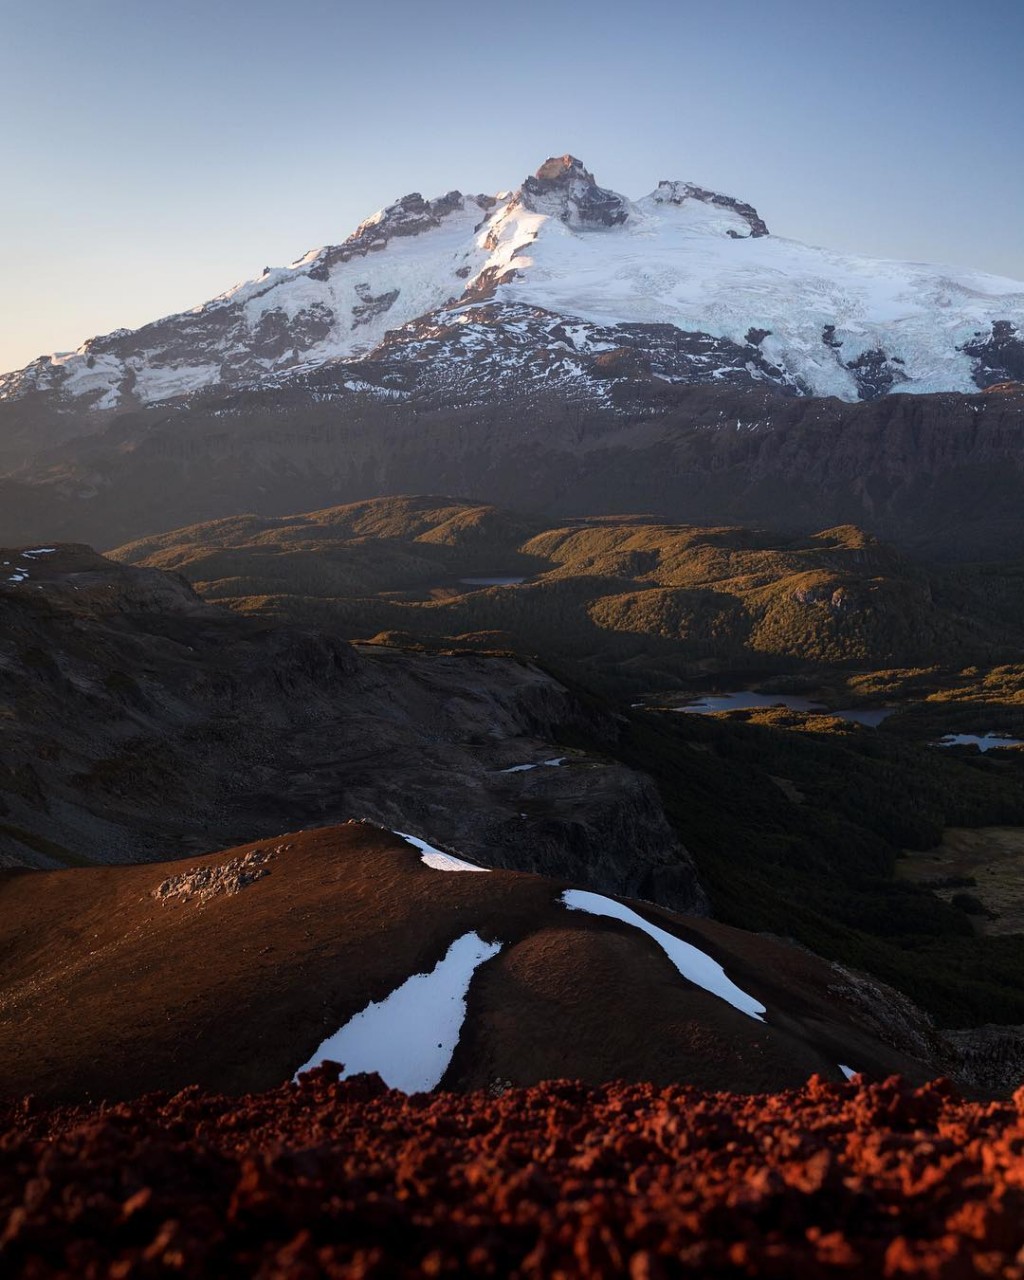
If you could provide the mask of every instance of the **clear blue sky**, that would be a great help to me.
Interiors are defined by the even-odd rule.
[[[365,215],[404,192],[493,191],[515,185],[548,155],[572,151],[606,184],[635,198],[666,177],[697,181],[751,201],[777,234],[872,254],[961,263],[1024,279],[1024,0],[859,0],[858,4],[813,0],[516,0],[380,0],[172,0],[0,0],[0,370],[15,367],[44,351],[72,348],[93,334],[193,306],[241,279],[346,235]]]

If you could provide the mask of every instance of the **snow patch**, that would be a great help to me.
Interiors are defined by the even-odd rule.
[[[192,365],[162,366],[146,362],[138,368],[134,390],[140,399],[147,402],[168,398],[193,392],[221,381],[221,366],[219,362]]]
[[[568,757],[559,757],[542,761],[538,763],[529,763],[521,764],[502,769],[497,772],[505,774],[527,771],[542,767],[557,767],[563,765]]]
[[[723,1000],[751,1018],[762,1021],[767,1007],[730,981],[721,965],[696,947],[653,925],[629,908],[614,900],[592,892],[579,890],[566,890],[562,896],[562,903],[571,910],[580,910],[595,915],[617,919],[642,931],[656,942],[685,979]]]
[[[993,733],[988,733],[983,735],[950,733],[943,736],[936,745],[944,747],[950,747],[960,745],[976,745],[982,753],[992,749],[1024,745],[1024,741],[1010,736]]]
[[[393,833],[421,851],[421,861],[433,869],[448,872],[466,871],[473,872],[487,872],[489,868],[474,865],[450,854],[440,851],[421,839],[405,833],[394,831]]]
[[[377,1072],[389,1087],[412,1093],[436,1089],[448,1067],[459,1039],[466,1014],[466,996],[476,968],[499,953],[503,944],[483,941],[473,930],[454,941],[443,959],[428,973],[414,974],[382,1001],[370,1003],[339,1030],[325,1040],[299,1072],[309,1070],[327,1059],[344,1063],[343,1078],[361,1072]]]

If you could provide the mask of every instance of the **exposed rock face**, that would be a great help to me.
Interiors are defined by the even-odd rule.
[[[242,830],[250,836],[359,816],[445,844],[489,864],[565,875],[601,890],[639,894],[685,910],[704,910],[704,897],[688,856],[671,832],[651,780],[625,767],[577,753],[562,767],[512,775],[501,771],[511,764],[554,756],[559,731],[616,736],[617,722],[588,711],[559,683],[535,667],[511,659],[360,651],[326,634],[268,626],[201,603],[184,581],[173,575],[115,565],[85,548],[61,547],[28,560],[28,578],[19,569],[28,553],[3,551],[17,581],[0,578],[5,625],[0,642],[0,709],[7,715],[0,778],[0,854],[8,864],[52,866],[80,860],[127,863],[180,850],[238,843]]]
[[[567,224],[583,227],[612,227],[625,222],[629,215],[629,202],[616,193],[598,186],[593,176],[578,159],[568,154],[561,157],[549,158],[537,171],[536,175],[525,180],[521,188],[523,205],[532,211],[552,214]]]
[[[759,342],[738,343],[665,324],[625,323],[605,326],[570,320],[543,309],[494,301],[498,277],[474,282],[482,301],[411,323],[389,333],[368,360],[367,380],[378,381],[385,366],[393,389],[414,398],[442,395],[446,401],[474,405],[497,396],[527,405],[534,399],[550,398],[555,389],[566,399],[598,408],[654,405],[660,384],[749,387],[768,384],[788,395],[802,394],[804,386],[765,356]],[[323,387],[336,380],[341,368],[301,375],[303,383]]]
[[[561,517],[642,511],[698,525],[726,522],[804,533],[851,522],[916,554],[963,560],[1024,555],[1024,390],[1011,384],[974,396],[890,396],[855,405],[739,386],[671,385],[660,380],[621,330],[605,350],[586,348],[586,333],[531,312],[508,318],[509,345],[496,352],[490,345],[496,326],[475,322],[471,310],[462,326],[453,323],[417,337],[424,354],[464,351],[458,364],[438,357],[406,362],[389,356],[360,363],[358,384],[349,366],[322,368],[277,387],[119,419],[97,438],[66,443],[18,480],[0,478],[0,542],[56,538],[115,546],[144,535],[245,511],[271,516],[400,493],[470,494],[502,506]],[[657,360],[684,373],[697,357],[674,338]],[[594,402],[584,370],[591,368],[602,398]],[[741,356],[754,369],[756,347]],[[486,404],[474,399],[489,384]]]
[[[497,202],[492,196],[465,196],[456,189],[439,198],[427,201],[418,191],[406,195],[365,221],[341,245],[328,247],[317,254],[309,271],[310,278],[327,281],[334,266],[350,262],[352,258],[385,249],[390,239],[417,236],[441,226],[443,221],[451,215],[470,207],[481,217]]]
[[[833,963],[831,967],[836,980],[829,990],[854,1019],[861,1022],[886,1043],[913,1057],[933,1061],[943,1058],[948,1051],[943,1036],[937,1031],[931,1018],[898,991],[868,974]]]
[[[602,335],[605,341],[615,341],[636,352],[643,368],[655,377],[677,385],[699,385],[714,381],[716,385],[748,387],[761,383],[773,385],[785,394],[798,394],[806,389],[800,381],[766,358],[760,347],[760,341],[740,344],[725,338],[714,338],[704,333],[686,332],[673,325],[638,324],[622,324],[608,330]]]
[[[750,229],[751,239],[769,235],[768,227],[752,205],[738,200],[733,197],[714,192],[690,183],[662,180],[652,197],[653,202],[664,204],[681,205],[687,200],[693,200],[731,210],[746,221]],[[727,233],[735,239],[740,233],[731,230]]]
[[[391,308],[399,296],[400,290],[396,289],[384,293],[375,297],[371,294],[369,285],[356,285],[356,291],[361,300],[360,304],[353,308],[354,326],[365,325]]]
[[[863,400],[871,400],[888,393],[898,384],[908,379],[899,366],[903,363],[898,357],[891,359],[880,349],[873,349],[863,353],[854,360],[847,363],[845,367],[853,373],[858,387],[859,398]]]
[[[975,1088],[996,1094],[1012,1091],[1024,1082],[1024,1027],[987,1025],[982,1027],[947,1031],[943,1033],[950,1050],[949,1056],[952,1068],[961,1079],[969,1080]]]
[[[982,389],[1005,382],[1024,382],[1024,333],[1014,324],[1008,320],[993,321],[989,333],[978,332],[961,349],[974,359],[973,379]]]

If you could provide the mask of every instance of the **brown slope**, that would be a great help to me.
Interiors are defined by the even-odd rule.
[[[833,967],[791,947],[698,919],[673,916],[641,904],[635,909],[717,959],[732,980],[768,1007],[764,1024],[682,978],[657,944],[631,925],[566,909],[559,899],[565,883],[511,872],[447,873],[427,867],[409,844],[372,825],[351,823],[178,863],[56,872],[8,872],[0,883],[0,1092],[58,1099],[118,1098],[191,1084],[231,1092],[267,1088],[289,1078],[329,1036],[371,1001],[380,1001],[413,974],[431,970],[455,939],[471,931],[505,947],[480,969],[470,988],[466,1026],[443,1083],[458,1090],[570,1074],[592,1082],[618,1078],[752,1090],[795,1086],[816,1071],[840,1080],[839,1061],[882,1076],[899,1069],[921,1079],[930,1067],[884,1041],[867,1010],[857,1010]],[[198,883],[225,866],[228,890],[203,899]],[[159,896],[160,886],[187,871],[191,897]],[[247,865],[252,879],[229,874]]]

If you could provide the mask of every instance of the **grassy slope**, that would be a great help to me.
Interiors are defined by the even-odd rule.
[[[354,639],[391,631],[437,638],[503,632],[512,646],[540,652],[588,679],[640,688],[710,670],[791,672],[810,665],[888,667],[1012,660],[1024,644],[1019,607],[1023,580],[1011,573],[980,578],[916,566],[852,526],[797,540],[735,527],[702,529],[660,523],[641,517],[605,518],[549,529],[494,508],[442,498],[381,499],[278,520],[239,516],[123,546],[114,557],[184,573],[204,595],[239,609],[328,623]],[[526,575],[526,584],[453,594],[458,577],[501,573]]]

